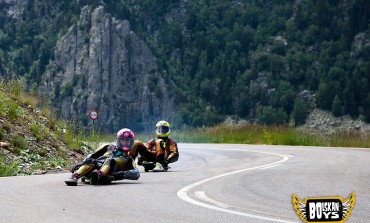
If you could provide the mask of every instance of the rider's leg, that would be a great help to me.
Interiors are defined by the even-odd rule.
[[[94,169],[96,165],[96,163],[89,163],[91,164],[86,164],[80,167],[74,174],[79,175],[79,177],[81,177],[88,173]]]
[[[156,154],[153,153],[147,150],[146,148],[141,147],[139,148],[138,149],[138,153],[139,153],[141,158],[140,163],[137,164],[141,165],[139,164],[143,162],[141,161],[156,162]]]
[[[165,169],[164,164],[165,166],[165,146],[166,146],[164,141],[162,139],[158,139],[157,141],[156,139],[155,146],[156,164],[155,169],[154,167],[153,171],[164,171]]]
[[[108,158],[108,160],[107,158],[98,172],[100,176],[104,176],[109,175],[113,172],[114,166],[115,168],[116,163],[114,158]]]
[[[98,178],[96,183],[99,184],[110,184],[113,179],[113,171],[117,171],[117,170],[121,169],[124,164],[120,158],[121,157],[118,157],[114,158],[110,158],[106,159],[102,166],[97,172],[97,178]]]
[[[97,163],[89,163],[91,164],[87,164],[83,165],[76,171],[71,175],[71,177],[66,180],[65,179],[65,183],[68,185],[71,185],[76,186],[79,178],[83,176],[91,171],[95,168],[96,164]]]
[[[125,158],[121,156],[122,157],[116,157],[107,159],[102,166],[98,172],[99,172],[99,174],[103,176],[108,175],[112,175],[113,172],[122,171],[125,169],[126,162],[128,162],[128,160],[133,160],[130,158]]]

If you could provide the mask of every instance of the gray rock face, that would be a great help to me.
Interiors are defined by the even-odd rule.
[[[1,3],[3,7],[5,7],[6,16],[9,18],[18,20],[19,19],[20,19],[28,3],[28,1],[20,0],[0,0],[0,5]]]
[[[307,107],[311,113],[316,107],[316,105],[315,94],[307,90],[303,90],[297,94],[297,98],[301,99],[302,101],[306,103]]]
[[[62,117],[77,120],[85,119],[89,111],[93,109],[98,110],[99,116],[96,123],[115,131],[124,127],[135,129],[149,128],[153,129],[154,123],[160,119],[171,119],[171,115],[174,110],[174,87],[171,81],[165,81],[162,74],[158,70],[157,61],[147,46],[131,29],[129,21],[118,20],[105,12],[103,5],[93,10],[87,5],[82,11],[78,24],[71,27],[65,36],[58,40],[55,52],[55,60],[50,63],[48,71],[44,77],[42,91],[52,98]]]
[[[354,48],[355,52],[356,52],[360,51],[366,47],[370,46],[369,34],[361,32],[355,36],[354,43]]]
[[[335,117],[329,112],[318,109],[314,109],[309,115],[306,120],[306,123],[298,128],[298,130],[301,130],[315,134],[324,136],[338,134],[360,134],[365,136],[370,133],[370,124],[366,124],[360,119],[353,120],[348,116]]]

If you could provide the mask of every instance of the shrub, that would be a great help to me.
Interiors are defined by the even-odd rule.
[[[18,97],[23,94],[24,88],[24,83],[22,81],[16,80],[11,80],[7,85],[7,89],[9,89],[9,92],[13,95],[17,97]]]
[[[29,126],[29,130],[30,130],[32,135],[35,137],[37,142],[39,142],[42,138],[41,131],[42,127],[43,126],[35,122],[31,123]]]
[[[0,158],[0,177],[9,176],[16,176],[19,171],[19,167],[18,167],[20,163],[19,161],[14,161],[9,163],[5,163],[4,160],[4,159],[1,155]]]
[[[288,118],[287,114],[285,113],[283,109],[279,108],[279,109],[274,108],[270,106],[263,106],[257,117],[259,123],[264,124],[271,125],[282,124],[286,123],[286,122]]]
[[[73,95],[73,87],[72,83],[67,83],[64,87],[62,91],[62,97],[68,97]]]
[[[11,138],[11,145],[17,149],[15,150],[19,153],[22,149],[23,150],[27,149],[28,145],[28,144],[27,140],[23,137],[19,135],[16,135]]]
[[[337,117],[338,117],[342,114],[341,109],[341,102],[337,94],[334,98],[332,106],[332,110],[331,110],[333,115]]]
[[[5,102],[4,93],[3,95],[1,91],[0,93],[0,115],[1,117],[5,117],[7,113],[7,108]]]
[[[11,122],[14,122],[18,116],[19,111],[19,107],[16,103],[12,102],[10,102],[8,101],[7,105],[8,109],[7,113],[8,117]]]
[[[306,103],[301,99],[297,98],[294,103],[294,107],[292,115],[292,117],[294,120],[296,125],[300,125],[304,123],[306,119],[306,118],[310,112],[310,109],[308,104]]]
[[[3,129],[7,132],[9,132],[11,128],[10,124],[8,123],[3,123]]]

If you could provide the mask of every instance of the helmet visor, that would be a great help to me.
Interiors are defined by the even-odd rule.
[[[167,126],[157,126],[156,128],[156,132],[160,133],[161,134],[165,134],[169,132],[169,127]]]
[[[135,139],[133,138],[131,138],[119,137],[117,141],[117,146],[121,149],[125,151],[130,151],[133,147]]]
[[[119,138],[120,144],[123,146],[128,146],[132,143],[131,142],[130,138]]]

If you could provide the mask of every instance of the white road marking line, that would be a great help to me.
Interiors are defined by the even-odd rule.
[[[206,202],[210,203],[222,208],[232,208],[237,209],[237,207],[228,205],[212,199],[206,195],[204,191],[195,191],[195,196],[201,200],[205,201]],[[248,209],[242,208],[245,210],[253,212],[259,214],[263,215],[264,213],[259,211]]]
[[[258,219],[277,222],[290,223],[294,223],[291,221],[284,220],[273,218],[272,218],[261,216],[230,210],[226,207],[226,208],[219,207],[212,205],[200,202],[189,197],[187,193],[190,190],[195,187],[213,180],[230,175],[231,175],[243,172],[250,171],[266,167],[277,165],[290,159],[289,158],[289,157],[284,155],[265,152],[261,152],[253,151],[252,152],[261,153],[279,156],[283,158],[279,161],[264,165],[248,168],[219,175],[208,178],[205,179],[189,185],[181,189],[177,192],[177,196],[181,199],[192,204],[210,209],[232,214]],[[249,151],[241,149],[227,149],[230,150],[234,150],[239,151],[250,152],[252,151]]]
[[[196,191],[195,194],[195,196],[202,200],[215,205],[219,207],[226,208],[231,208],[234,206],[229,206],[229,205],[216,201],[210,198],[206,195],[204,191]]]
[[[260,168],[261,169],[266,169],[271,168],[282,165],[280,164],[276,164],[278,165],[274,165],[266,167]]]

